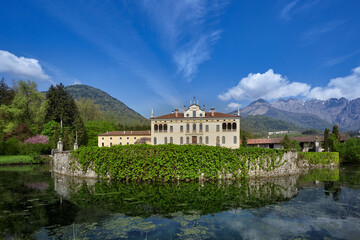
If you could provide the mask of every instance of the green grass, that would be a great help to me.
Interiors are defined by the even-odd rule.
[[[34,163],[34,160],[32,156],[22,155],[16,155],[14,156],[0,156],[0,165],[17,164],[27,164]]]

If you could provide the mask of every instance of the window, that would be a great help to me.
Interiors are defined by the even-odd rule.
[[[180,132],[183,132],[183,126],[180,126]]]
[[[216,125],[216,131],[219,132],[220,130],[220,125]]]
[[[205,144],[209,144],[209,137],[207,135],[205,138]]]
[[[234,136],[234,144],[237,144],[237,136]]]
[[[162,126],[163,125],[159,124],[159,129],[160,133],[162,130]]]
[[[104,141],[102,144],[102,147],[104,147]]]
[[[129,139],[129,137],[126,138]]]
[[[120,144],[121,145],[122,145],[121,141]]]
[[[110,142],[110,146],[112,146],[112,142]]]
[[[235,130],[236,130],[237,126],[237,124],[235,123],[232,124],[232,129]]]
[[[225,136],[223,136],[222,139],[222,144],[225,144]]]
[[[164,144],[167,144],[167,137],[165,137],[164,140]]]
[[[201,122],[199,125],[199,131],[202,132],[203,130],[203,124]]]
[[[200,136],[199,139],[199,144],[202,144],[202,136]]]
[[[202,115],[204,114],[200,113],[200,117],[204,116]]]
[[[183,137],[180,137],[180,144],[183,144]]]
[[[205,131],[208,132],[209,132],[209,125],[206,125],[205,127]]]
[[[173,137],[170,137],[170,143],[173,143]]]
[[[154,137],[154,145],[158,144],[157,143],[157,139],[158,138]]]
[[[193,126],[193,131],[196,131],[196,123],[194,123]]]
[[[230,123],[229,122],[227,127],[230,132],[231,128],[232,124]]]
[[[127,145],[129,145],[129,142],[127,142]]]
[[[112,137],[110,137],[110,140],[112,140]]]
[[[133,138],[136,139],[136,137]]]
[[[158,131],[158,125],[156,123],[154,126],[154,130],[157,131]]]
[[[186,114],[186,117],[189,117],[189,114]]]
[[[167,124],[164,124],[164,132],[167,132]]]
[[[122,138],[123,137],[120,137],[120,141]]]
[[[196,115],[196,111],[193,111],[193,116],[195,119]]]
[[[216,146],[220,146],[220,137],[218,135],[216,138]]]
[[[186,140],[186,144],[189,144],[189,137],[187,137]]]
[[[188,123],[186,126],[186,131],[189,132],[190,130],[190,125]]]
[[[225,131],[226,131],[226,123],[223,123],[222,126],[222,130]]]
[[[173,132],[173,126],[170,126],[170,132]]]
[[[104,137],[102,137],[102,140],[104,140]]]

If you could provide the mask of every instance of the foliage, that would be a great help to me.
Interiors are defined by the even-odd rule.
[[[301,134],[306,135],[319,135],[321,132],[315,129],[311,128],[312,129],[307,129],[302,132],[301,133]]]
[[[29,163],[31,163],[33,161],[33,157],[32,156],[24,155],[17,155],[13,156],[9,155],[11,156],[0,156],[0,165],[11,164]]]
[[[15,93],[14,89],[11,89],[5,82],[4,78],[2,78],[0,82],[0,105],[10,105],[15,95]]]
[[[335,150],[338,151],[342,159],[342,162],[345,163],[360,163],[360,138],[351,138],[346,141],[347,142],[341,143],[339,143],[335,144]]]
[[[89,121],[85,126],[87,138],[88,138],[88,146],[98,146],[98,134],[100,134],[109,131],[115,131],[116,129],[114,124],[107,121]]]
[[[5,142],[3,149],[3,155],[16,155],[20,153],[20,143],[18,139],[16,138],[11,138]]]
[[[100,109],[104,114],[104,120],[116,123],[125,124],[131,126],[144,124],[149,125],[149,120],[148,120],[132,109],[127,106],[122,102],[111,96],[105,92],[87,85],[73,85],[65,87],[65,90],[75,99],[79,101],[83,98],[92,100],[94,104],[98,105]],[[94,120],[100,120],[99,118]],[[134,128],[130,130],[135,130]]]
[[[244,130],[240,130],[241,143],[241,147],[247,147],[247,134]]]
[[[57,122],[53,120],[52,120],[48,122],[43,125],[43,129],[41,133],[41,135],[47,136],[49,139],[53,140],[54,133],[56,128],[59,129],[60,129],[60,123]]]
[[[79,112],[74,100],[70,94],[66,91],[64,85],[60,84],[55,86],[50,87],[46,95],[48,106],[46,112],[46,121],[48,122],[53,120],[61,124],[61,131],[66,131],[62,128],[68,127],[69,134],[74,141],[77,136],[78,143],[81,145],[86,145],[86,139],[85,128]],[[64,134],[66,132],[60,132]]]
[[[52,143],[22,143],[24,144],[20,144],[20,154],[25,155],[30,155],[36,157],[34,156],[43,155],[47,155],[51,154],[51,150],[53,146]]]
[[[335,124],[333,127],[332,131],[332,135],[334,136],[338,143],[340,140],[340,132],[338,126],[338,125]]]
[[[339,164],[339,153],[337,152],[298,152],[298,159],[303,160],[307,160],[309,164],[316,164],[316,165],[320,164],[324,164],[326,165],[334,163],[335,164]]]
[[[285,121],[272,118],[267,116],[259,115],[249,115],[241,120],[241,129],[243,129],[248,132],[264,132],[267,136],[267,132],[272,131],[281,131],[292,130],[290,131],[300,130],[300,127],[297,126],[291,123]]]
[[[88,98],[81,98],[78,102],[78,100],[75,101],[77,106],[79,110],[80,115],[84,122],[85,125],[88,121],[103,120],[104,116],[103,112],[100,110],[100,106],[99,105],[94,103],[94,101]]]
[[[327,128],[325,128],[324,135],[324,140],[323,145],[324,151],[328,152],[330,149],[331,144],[330,140],[331,142],[330,135],[330,130]]]
[[[33,144],[38,143],[47,144],[49,141],[48,137],[40,135],[36,135],[36,136],[31,137],[25,140],[24,143],[29,143]]]
[[[299,151],[301,150],[300,143],[296,140],[291,140],[289,136],[287,135],[285,135],[281,142],[282,147],[287,150],[294,150]]]
[[[98,175],[105,177],[109,174],[112,179],[119,179],[149,181],[157,181],[182,180],[189,179],[191,180],[198,179],[203,172],[203,178],[208,179],[215,179],[224,178],[227,173],[231,174],[235,178],[246,178],[249,170],[257,166],[261,169],[267,170],[271,170],[276,168],[284,163],[282,159],[284,151],[274,149],[252,148],[245,148],[233,149],[218,147],[198,145],[176,145],[172,144],[162,145],[150,145],[143,144],[139,145],[115,145],[111,147],[82,147],[77,150],[72,152],[72,158],[80,163],[84,171],[90,168],[95,170]]]

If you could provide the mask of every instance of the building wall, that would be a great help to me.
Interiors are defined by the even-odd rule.
[[[183,144],[193,144],[193,137],[196,137],[196,144],[202,144],[211,146],[215,146],[217,145],[232,148],[238,148],[240,144],[239,133],[240,120],[237,118],[191,118],[187,119],[184,118],[180,119],[151,119],[151,144],[155,145],[162,144],[171,143],[171,138],[173,144],[181,144],[181,137],[183,140]],[[236,129],[227,130],[223,130],[222,125],[224,123],[236,123]],[[167,131],[161,130],[155,131],[154,124],[167,124]],[[196,124],[196,131],[193,130],[193,124]],[[187,131],[187,124],[189,124],[189,131]],[[200,129],[200,124],[202,124],[202,132]],[[223,143],[223,136],[225,139],[225,143]],[[183,131],[179,128],[182,126],[183,127]],[[208,126],[208,131],[206,131],[206,126]],[[187,143],[187,137],[190,140]],[[208,142],[206,142],[206,138],[208,138]],[[234,143],[234,138],[236,139]]]
[[[124,136],[98,136],[98,146],[100,147],[105,146],[109,147],[113,145],[128,145],[133,144],[139,139],[143,137],[150,137],[150,135],[126,135]]]

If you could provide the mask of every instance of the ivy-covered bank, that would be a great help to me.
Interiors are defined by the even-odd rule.
[[[197,145],[175,145],[171,144],[154,146],[145,144],[143,145],[130,145],[124,146],[118,145],[110,147],[82,147],[71,153],[70,165],[73,172],[75,171],[85,173],[91,171],[97,176],[106,177],[117,180],[144,181],[196,180],[217,179],[243,179],[248,177],[289,175],[298,172],[304,167],[311,167],[319,164],[329,164],[333,165],[338,163],[338,159],[331,160],[327,163],[319,161],[315,158],[310,162],[298,157],[296,152],[288,152],[281,150],[257,148],[246,148],[232,149],[220,147]]]

